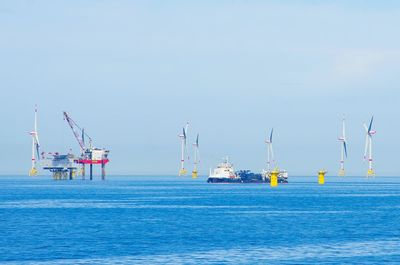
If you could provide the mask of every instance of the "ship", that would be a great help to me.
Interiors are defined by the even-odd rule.
[[[212,172],[210,168],[210,174],[207,180],[208,183],[241,183],[242,181],[240,177],[236,175],[233,165],[229,162],[228,158],[225,158],[223,162],[218,165]]]
[[[210,169],[210,174],[207,180],[208,183],[270,183],[270,171],[264,171],[261,173],[254,173],[249,170],[243,170],[235,171],[233,165],[229,162],[227,158],[212,171]],[[280,170],[278,176],[278,183],[288,183],[288,173],[284,170]]]

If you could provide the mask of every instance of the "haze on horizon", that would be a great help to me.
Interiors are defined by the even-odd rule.
[[[1,93],[0,102],[2,127],[0,141],[2,149],[0,174],[27,174],[30,167],[31,138],[28,133],[33,128],[33,105],[39,104],[39,136],[43,150],[65,152],[71,148],[78,154],[78,145],[62,116],[64,110],[85,129],[97,146],[109,148],[111,161],[107,168],[108,174],[178,174],[181,145],[178,136],[186,122],[190,122],[188,143],[194,142],[196,133],[200,134],[201,173],[205,174],[227,154],[237,168],[258,171],[265,167],[266,149],[264,142],[270,129],[274,128],[274,150],[278,164],[292,175],[314,174],[323,166],[333,176],[339,170],[341,121],[343,113],[347,119],[348,157],[346,167],[348,175],[365,175],[368,166],[363,160],[365,133],[362,125],[375,115],[374,128],[377,132],[373,139],[374,165],[377,175],[399,175],[398,160],[400,122],[398,118],[399,99],[400,37],[397,33],[400,22],[400,3],[393,1],[115,1],[0,1],[0,71]]]

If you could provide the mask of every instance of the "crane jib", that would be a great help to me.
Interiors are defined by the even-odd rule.
[[[86,148],[84,144],[83,138],[82,140],[80,137],[80,136],[76,130],[75,131],[74,125],[80,130],[83,132],[83,131],[84,130],[80,129],[78,125],[70,118],[66,112],[63,113],[63,114],[75,137],[78,142],[78,143],[82,150],[85,150]],[[82,137],[83,135],[83,133],[82,132]]]

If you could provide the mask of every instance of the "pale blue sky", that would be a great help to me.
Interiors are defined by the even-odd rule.
[[[364,133],[362,125],[374,114],[377,133],[374,138],[375,168],[378,175],[399,175],[399,103],[400,39],[398,28],[400,24],[400,4],[396,1],[20,1],[0,1],[0,117],[2,124],[0,143],[2,147],[0,174],[26,174],[30,166],[30,137],[28,133],[32,128],[34,103],[39,105],[39,136],[44,150],[65,152],[71,147],[77,151],[78,146],[61,114],[64,109],[88,131],[97,146],[109,148],[111,161],[108,170],[110,174],[176,174],[179,167],[180,145],[178,135],[186,121],[190,121],[189,142],[194,141],[195,133],[199,132],[203,175],[224,156],[229,155],[237,169],[248,168],[259,172],[265,165],[266,147],[263,142],[269,129],[275,128],[274,148],[279,165],[293,174],[313,174],[323,166],[335,175],[339,166],[340,146],[338,141],[342,112],[347,115],[349,156],[346,165],[349,174],[365,175],[367,166],[363,161]]]

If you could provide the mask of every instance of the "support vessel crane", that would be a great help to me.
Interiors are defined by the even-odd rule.
[[[64,118],[67,122],[71,129],[79,145],[81,150],[81,154],[79,158],[75,162],[82,165],[82,177],[85,178],[85,165],[89,163],[90,169],[90,180],[94,179],[93,178],[93,164],[100,164],[102,169],[102,179],[105,180],[105,166],[109,161],[108,156],[109,150],[97,148],[92,148],[92,140],[90,136],[86,134],[84,129],[79,126],[75,121],[71,119],[67,112],[63,112]],[[89,145],[88,148],[85,144],[85,135],[89,140]]]

